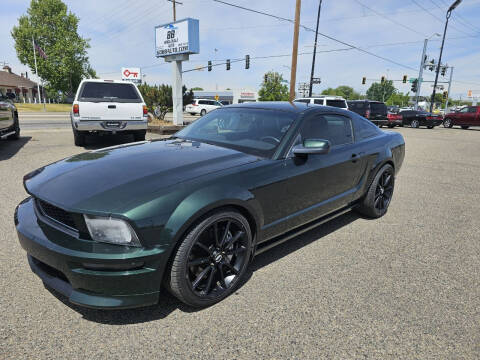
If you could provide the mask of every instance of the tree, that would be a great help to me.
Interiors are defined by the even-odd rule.
[[[383,84],[375,82],[369,88],[366,93],[368,99],[371,100],[380,101],[384,102],[391,97],[390,96],[396,92],[396,89],[393,84],[393,80],[386,80]]]
[[[37,54],[38,75],[46,82],[46,86],[53,92],[60,92],[69,96],[73,96],[82,78],[95,78],[96,74],[89,64],[87,53],[89,47],[88,40],[81,37],[77,32],[79,18],[67,10],[67,6],[60,0],[31,0],[27,13],[19,18],[18,25],[13,27],[11,34],[15,42],[15,48],[20,62],[29,66],[31,70],[35,73],[34,56],[32,45],[32,37],[38,46],[42,48],[46,55],[46,59]]]
[[[335,88],[328,88],[322,91],[322,95],[327,95],[340,96],[348,100],[353,100],[360,99],[361,95],[352,88],[352,87],[344,85],[342,85]]]
[[[190,90],[194,91],[203,91],[204,89],[200,87],[195,87]]]
[[[395,92],[387,99],[386,104],[388,105],[407,106],[410,98],[409,91],[405,94],[404,94],[400,92]]]
[[[288,86],[284,83],[285,81],[282,76],[282,75],[277,72],[269,71],[264,76],[264,80],[259,91],[259,101],[288,101],[289,97],[289,93]]]
[[[165,106],[170,109],[173,107],[172,91],[172,87],[168,85],[163,84],[159,85],[149,85],[145,83],[138,86],[139,91],[140,91],[149,110],[149,111],[153,112],[154,108],[158,105]],[[183,104],[190,104],[193,100],[193,93],[192,89],[188,90],[185,84],[182,89],[183,97]]]

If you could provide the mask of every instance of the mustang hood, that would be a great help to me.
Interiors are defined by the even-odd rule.
[[[74,211],[86,210],[90,211],[113,212],[124,208],[132,200],[139,199],[156,191],[197,177],[258,160],[257,157],[234,150],[198,142],[178,140],[155,141],[125,145],[79,154],[41,168],[25,176],[25,187],[30,194],[63,208]]]

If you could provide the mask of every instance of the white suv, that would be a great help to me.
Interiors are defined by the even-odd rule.
[[[193,102],[185,107],[185,111],[191,114],[191,115],[195,115],[199,114],[202,116],[211,111],[223,106],[221,103],[215,100],[207,99],[194,99]]]
[[[321,105],[326,106],[331,106],[341,108],[348,109],[347,101],[342,97],[338,96],[334,96],[324,95],[326,96],[308,97],[295,99],[294,102],[301,102],[305,103]]]
[[[110,134],[121,133],[126,133],[133,134],[136,142],[145,140],[145,136],[148,125],[148,111],[141,94],[135,84],[129,82],[112,80],[89,79],[81,81],[73,103],[71,115],[71,121],[74,137],[75,145],[82,146],[85,144],[85,136],[90,133]]]

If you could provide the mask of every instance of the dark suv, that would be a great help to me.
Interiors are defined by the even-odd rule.
[[[348,101],[348,106],[349,110],[354,112],[368,119],[372,122],[380,127],[384,125],[388,125],[388,120],[387,113],[388,115],[387,106],[383,102],[366,100],[355,100],[351,101]]]

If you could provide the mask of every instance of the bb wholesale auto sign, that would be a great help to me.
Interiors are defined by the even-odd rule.
[[[141,70],[140,68],[132,67],[122,67],[121,72],[121,77],[123,81],[130,81],[136,83],[140,83],[142,78],[141,74]]]
[[[197,19],[187,18],[172,23],[161,25],[155,27],[155,51],[156,57],[164,57],[179,54],[195,54],[199,53],[199,22]]]

